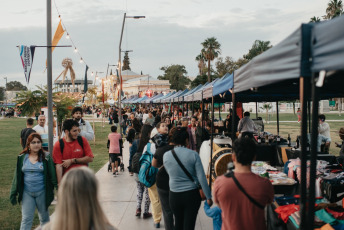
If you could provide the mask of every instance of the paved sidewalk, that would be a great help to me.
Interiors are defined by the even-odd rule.
[[[124,142],[124,156],[125,172],[120,172],[120,175],[113,177],[112,173],[106,171],[109,164],[105,164],[96,174],[97,179],[99,180],[99,198],[104,211],[108,218],[111,224],[121,230],[134,230],[138,229],[142,230],[155,229],[153,225],[153,218],[147,219],[138,218],[135,216],[136,206],[136,183],[133,177],[129,175],[127,168],[129,157],[129,146],[128,142]],[[208,230],[212,229],[212,219],[206,216],[203,209],[203,202],[200,207],[195,229],[200,230]],[[164,224],[162,219],[160,229],[164,229]]]

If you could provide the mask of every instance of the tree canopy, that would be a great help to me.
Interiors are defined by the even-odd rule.
[[[326,16],[325,14],[324,19],[332,19],[336,17],[341,16],[343,13],[343,5],[341,0],[331,0],[328,4],[328,5],[326,9]]]
[[[5,99],[5,87],[0,87],[0,101],[4,101]]]
[[[191,80],[190,79],[186,77],[187,72],[184,65],[180,65],[176,64],[178,65],[173,65],[161,67],[160,70],[164,71],[164,75],[159,75],[158,78],[160,80],[169,80],[170,85],[171,83],[170,89],[181,90],[182,90],[186,89],[188,84],[190,84]]]
[[[23,83],[16,81],[11,81],[7,83],[6,86],[6,90],[9,91],[14,91],[27,90],[27,87],[21,84]]]
[[[248,60],[252,60],[255,57],[267,50],[271,48],[273,46],[270,43],[270,41],[267,41],[255,40],[251,48],[248,53],[249,54],[243,55],[244,58]]]

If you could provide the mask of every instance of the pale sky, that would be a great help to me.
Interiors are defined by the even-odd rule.
[[[148,74],[155,78],[163,73],[159,67],[175,64],[185,65],[188,75],[193,77],[197,75],[198,69],[195,58],[200,52],[202,43],[206,38],[216,37],[221,46],[221,57],[231,56],[236,59],[247,53],[256,39],[272,42],[273,46],[277,44],[299,27],[303,23],[308,23],[311,17],[324,15],[328,0],[261,0],[257,1],[251,0],[242,1],[226,0],[175,0],[171,1],[163,0],[111,0],[55,0],[63,22],[65,26],[81,55],[89,67],[88,78],[92,80],[91,71],[105,72],[99,77],[105,77],[108,64],[116,64],[118,60],[118,47],[124,12],[129,16],[146,16],[145,20],[126,19],[125,28],[122,44],[122,50],[134,50],[129,54],[132,72]],[[38,0],[24,0],[8,1],[2,0],[0,10],[0,36],[1,52],[0,87],[5,85],[4,77],[8,77],[8,81],[19,81],[26,85],[17,45],[46,45],[46,1]],[[85,64],[80,64],[78,55],[74,53],[74,48],[56,48],[53,54],[53,81],[63,70],[61,63],[64,58],[68,57],[73,59],[73,66],[77,79],[84,79]],[[46,54],[46,48],[37,48],[35,53],[29,88],[35,88],[35,85],[46,85],[47,81],[46,72],[44,73]],[[58,22],[58,13],[52,0],[52,36],[54,35]],[[70,41],[64,37],[60,40],[59,45],[72,45]]]

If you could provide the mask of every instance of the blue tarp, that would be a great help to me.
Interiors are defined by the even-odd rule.
[[[207,87],[207,88],[203,90],[203,98],[209,98],[213,96],[218,96],[216,95],[222,94],[228,91],[233,88],[233,74],[226,73],[224,76],[213,84],[213,87]]]
[[[161,101],[162,100],[166,98],[171,96],[171,95],[175,93],[176,92],[170,92],[165,95],[159,98],[153,100],[153,103],[160,103]]]
[[[180,97],[186,94],[186,93],[190,90],[186,89],[185,90],[180,93],[181,94],[174,96],[176,97],[171,98],[172,100],[172,102],[178,102],[179,101],[179,97]]]

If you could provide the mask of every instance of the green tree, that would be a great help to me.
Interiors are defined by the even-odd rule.
[[[195,60],[198,62],[199,74],[199,75],[203,75],[204,74],[204,70],[206,66],[205,62],[206,60],[203,54],[201,52],[200,54],[196,56]]]
[[[21,84],[23,83],[16,81],[11,81],[7,83],[6,86],[6,90],[9,91],[14,91],[27,90],[27,87]]]
[[[236,68],[236,63],[233,59],[232,57],[226,56],[224,60],[223,59],[222,57],[219,57],[216,62],[215,64],[216,68],[216,74],[220,76],[221,77],[227,73],[228,73],[232,74]]]
[[[331,0],[328,4],[328,5],[326,9],[326,15],[323,17],[326,19],[332,19],[336,17],[341,16],[343,13],[343,5],[341,0]]]
[[[160,70],[164,71],[164,75],[160,76],[162,75],[158,76],[159,81],[160,80],[169,80],[170,85],[171,84],[170,88],[172,89],[179,90],[184,90],[191,81],[190,79],[186,77],[187,72],[184,65],[171,65],[169,66],[165,66],[160,68]]]
[[[126,51],[124,57],[123,62],[122,71],[127,70],[131,70],[130,65],[130,60],[128,54],[129,51]]]
[[[67,117],[70,111],[70,108],[75,106],[78,101],[78,98],[76,97],[71,96],[69,93],[64,93],[60,92],[58,93],[53,93],[53,98],[54,108],[56,109],[56,113],[58,125],[58,132],[59,136],[60,136],[62,129],[62,124],[63,120]]]
[[[0,101],[4,101],[5,99],[5,87],[0,87]]]
[[[210,62],[217,58],[220,53],[221,55],[221,48],[220,50],[221,45],[220,44],[215,37],[210,37],[212,38],[208,38],[202,43],[203,48],[201,51],[201,52],[204,56],[206,60],[207,62],[208,60],[208,82],[211,82],[212,80],[210,75],[211,67]]]
[[[321,21],[319,17],[313,16],[315,17],[310,18],[310,22],[314,23],[319,22]]]
[[[31,116],[35,114],[40,112],[41,108],[42,107],[46,106],[47,102],[47,94],[44,94],[41,89],[37,89],[39,90],[30,91],[32,90],[23,91],[19,92],[17,98],[16,103],[19,104],[19,108],[22,112],[22,115],[27,116]]]
[[[256,40],[253,44],[251,48],[248,53],[249,54],[243,55],[244,58],[248,60],[252,60],[255,57],[267,50],[271,48],[273,46],[270,43],[270,41],[266,41]]]

